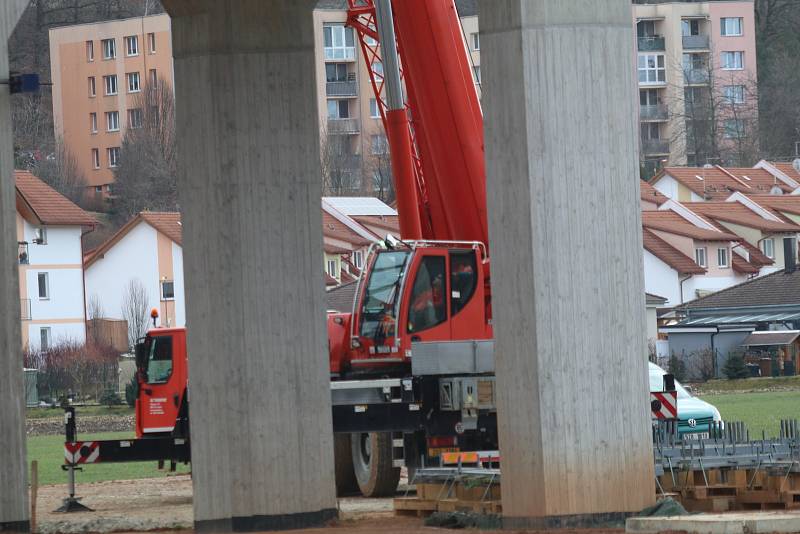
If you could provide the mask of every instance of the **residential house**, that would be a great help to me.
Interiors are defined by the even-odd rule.
[[[800,168],[800,164],[796,163],[800,160],[796,159],[793,163],[781,162],[769,162],[765,160],[760,161],[753,167],[765,170],[774,176],[778,180],[794,186],[794,190],[793,194],[800,195]]]
[[[658,191],[649,183],[640,179],[639,183],[640,189],[641,207],[642,211],[653,210],[657,209],[669,199],[659,191]]]
[[[680,202],[699,202],[719,200],[726,200],[734,191],[746,194],[789,194],[797,188],[797,184],[792,180],[777,178],[767,170],[762,168],[727,168],[719,166],[707,167],[666,167],[648,181],[654,188],[671,199]]]
[[[16,196],[16,219],[23,346],[35,350],[44,350],[60,342],[83,342],[86,337],[86,317],[83,303],[84,283],[81,238],[83,233],[92,230],[98,222],[93,217],[29,172],[15,170]]]
[[[144,290],[145,300],[142,304],[145,310],[159,309],[159,324],[167,326],[184,326],[186,321],[182,247],[182,227],[179,213],[166,212],[141,212],[128,222],[109,239],[87,255],[85,262],[86,267],[86,302],[97,301],[104,319],[127,319],[123,310],[125,301],[130,296],[130,284],[140,285]]]

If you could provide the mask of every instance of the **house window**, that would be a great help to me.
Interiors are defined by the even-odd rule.
[[[663,54],[640,54],[638,57],[638,78],[640,84],[660,84],[666,82],[665,58]]]
[[[473,66],[473,73],[475,81],[477,84],[481,84],[481,73],[480,66]]]
[[[38,280],[38,295],[40,300],[47,300],[50,298],[49,289],[49,273],[45,272],[41,272],[37,274]]]
[[[117,95],[117,77],[118,76],[114,75],[103,76],[105,88],[105,95]]]
[[[774,241],[773,237],[768,239],[761,240],[760,248],[764,255],[773,260],[775,256],[774,253]]]
[[[94,61],[94,56],[93,41],[89,40],[90,41],[86,41],[86,51],[87,61],[90,62]]]
[[[699,21],[696,19],[683,19],[682,22],[682,36],[697,36],[700,34]]]
[[[660,105],[661,101],[658,89],[645,89],[640,91],[640,105],[643,107]]]
[[[701,267],[707,267],[706,251],[706,247],[695,248],[695,259],[697,264]]]
[[[102,193],[102,186],[95,186],[94,191],[95,189],[95,193]]]
[[[337,268],[337,262],[334,260],[327,260],[327,264],[326,271],[328,275],[334,278],[337,278],[338,273]]]
[[[331,100],[333,99],[327,101],[328,115],[328,119],[340,119],[349,118],[349,104],[347,100]]]
[[[93,113],[90,113],[90,131],[93,135],[97,133],[97,115],[95,112],[91,112]]]
[[[128,88],[128,92],[131,93],[140,92],[140,77],[138,72],[134,72],[132,73],[127,73],[126,75]]]
[[[353,252],[353,264],[354,264],[356,268],[361,269],[363,265],[363,252],[359,250]]]
[[[107,184],[105,187],[105,191],[110,194],[112,190],[112,188],[111,184]]]
[[[114,131],[119,131],[119,112],[117,111],[105,112],[107,127],[107,131],[111,132]]]
[[[377,46],[378,42],[378,41],[368,35],[364,35],[364,41],[367,46]]]
[[[735,104],[741,104],[745,102],[745,87],[742,85],[729,85],[724,87],[724,96],[728,103]]]
[[[744,51],[727,51],[722,53],[721,58],[721,68],[725,70],[743,70],[743,61]]]
[[[89,97],[95,97],[96,95],[96,88],[95,77],[91,76],[93,77],[88,77],[88,91]]]
[[[342,82],[347,81],[348,77],[347,68],[347,63],[328,63],[325,65],[326,73],[326,82]]]
[[[141,108],[134,108],[128,110],[128,127],[134,129],[142,127],[143,120]]]
[[[353,28],[344,26],[343,24],[327,24],[323,27],[324,49],[325,60],[347,59],[351,60],[355,59],[355,49]]]
[[[149,51],[152,54],[156,52],[156,38],[155,33],[150,32],[152,33],[148,33],[148,37]]]
[[[37,227],[34,231],[34,243],[40,245],[47,245],[47,235],[46,228],[42,227]]]
[[[383,66],[381,61],[375,61],[373,64],[373,73],[382,78],[384,77],[384,71]]]
[[[95,148],[93,148],[91,152],[92,152],[92,161],[93,167],[94,169],[98,169],[100,168],[100,164],[99,149]]]
[[[108,59],[112,59],[116,57],[116,52],[115,39],[106,39],[102,40],[103,54],[103,58],[107,60]]]
[[[51,346],[51,331],[50,327],[40,327],[40,350],[44,351],[48,350]]]
[[[109,167],[114,168],[119,165],[120,155],[120,147],[111,147],[107,149],[107,153],[109,165]]]
[[[718,267],[725,268],[729,267],[728,258],[728,248],[718,248],[717,253],[718,251]]]
[[[136,56],[139,54],[138,45],[138,36],[125,36],[126,50],[126,56]]]
[[[158,78],[156,69],[151,69],[149,70],[150,78],[150,82],[153,86],[157,85]]]
[[[161,290],[161,300],[174,300],[175,296],[174,289],[174,281],[168,280],[164,280],[160,282]]]
[[[640,124],[640,128],[641,136],[642,140],[660,140],[660,127],[658,123],[652,122],[646,122]]]
[[[473,50],[478,51],[480,50],[480,38],[479,33],[475,32],[477,33],[471,33],[471,38],[472,46]]]
[[[380,114],[378,104],[376,99],[374,98],[370,98],[369,102],[370,110],[370,117],[373,118],[380,118]]]
[[[740,17],[722,17],[721,20],[721,36],[741,36],[743,33],[742,29],[743,23],[743,19]]]
[[[371,154],[388,154],[388,145],[386,136],[382,134],[371,135]]]
[[[740,139],[746,137],[745,126],[744,120],[740,119],[726,119],[723,124],[723,137],[730,139]]]

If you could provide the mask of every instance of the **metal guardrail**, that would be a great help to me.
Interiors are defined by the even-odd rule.
[[[640,107],[640,120],[668,120],[668,109],[666,105],[645,105]]]
[[[358,94],[356,81],[334,81],[332,82],[326,82],[326,96],[333,97],[345,97],[350,96],[354,97]]]
[[[684,70],[684,77],[685,83],[694,85],[707,84],[709,81],[709,74],[708,70],[700,69],[691,69],[687,70]]]
[[[684,49],[689,50],[703,50],[709,48],[709,36],[705,35],[683,35],[682,38],[682,44]]]
[[[669,154],[669,141],[660,139],[646,139],[642,141],[642,151],[646,154]]]
[[[637,37],[638,50],[643,52],[646,51],[665,51],[665,38],[661,36],[648,36],[644,37]]]
[[[349,118],[341,119],[329,118],[327,128],[329,134],[358,134],[360,131],[360,120],[355,118]]]

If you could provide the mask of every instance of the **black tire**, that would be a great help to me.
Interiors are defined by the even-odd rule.
[[[352,461],[353,469],[358,486],[363,496],[368,497],[379,497],[390,496],[396,493],[400,477],[400,468],[393,467],[392,458],[392,442],[391,433],[361,433],[352,435],[351,439]]]
[[[337,434],[334,434],[334,452],[336,488],[337,496],[342,496],[355,494],[359,492],[359,487],[354,473],[351,446],[351,438],[350,434]]]

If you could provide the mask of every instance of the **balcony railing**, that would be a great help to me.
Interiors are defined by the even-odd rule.
[[[355,60],[355,47],[325,47],[324,52],[325,60]]]
[[[352,135],[360,133],[360,120],[355,118],[342,118],[344,119],[328,118],[328,134],[341,135]]]
[[[329,97],[346,97],[351,96],[353,97],[357,96],[357,83],[354,81],[334,81],[326,83],[326,95]]]
[[[647,121],[664,121],[668,119],[668,109],[666,105],[645,105],[640,107],[640,120]]]
[[[646,51],[665,51],[665,41],[664,37],[660,36],[648,36],[646,37],[638,37],[638,50],[643,52]]]
[[[667,154],[669,153],[669,143],[667,140],[657,139],[642,139],[642,150],[646,155]]]
[[[20,299],[21,303],[21,320],[32,320],[31,309],[31,299]]]
[[[24,242],[18,242],[18,256],[19,264],[29,264],[30,262],[28,250],[28,243],[23,241]]]
[[[709,35],[684,35],[682,38],[683,48],[687,50],[701,50],[709,48]]]
[[[691,85],[701,85],[709,83],[709,74],[708,70],[704,69],[691,69],[687,70],[684,70],[684,75],[685,83]]]

